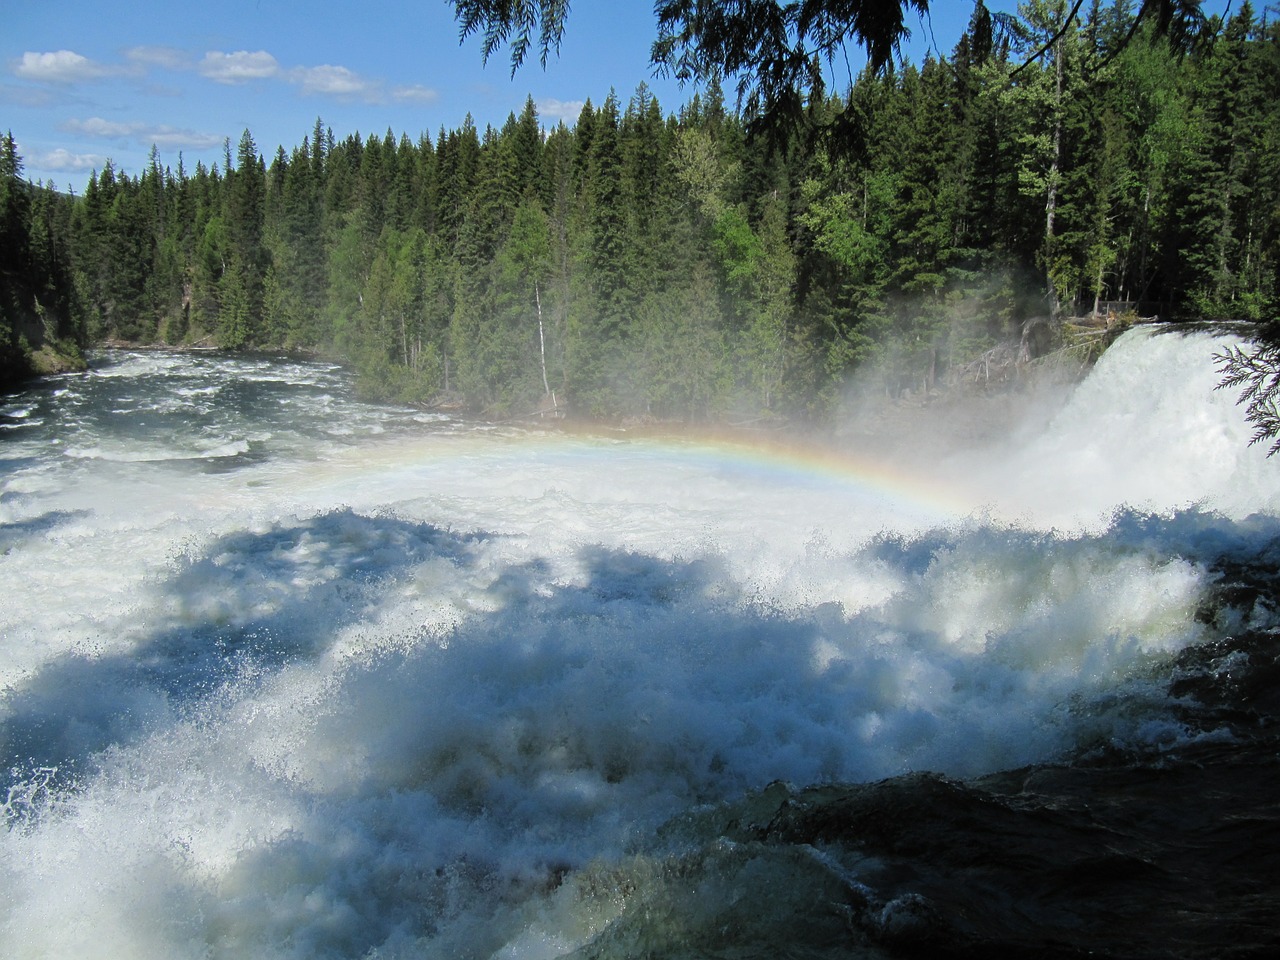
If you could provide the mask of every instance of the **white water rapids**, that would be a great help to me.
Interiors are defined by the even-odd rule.
[[[628,906],[627,883],[589,897],[566,879],[625,869],[669,818],[770,784],[866,781],[924,769],[963,777],[1054,758],[1094,743],[1174,743],[1185,734],[1163,708],[1160,664],[1211,629],[1196,617],[1221,555],[1276,553],[1280,484],[1229,394],[1214,391],[1213,338],[1128,333],[1034,435],[1019,435],[1010,449],[941,454],[926,476],[721,443],[575,435],[476,425],[355,402],[342,372],[322,364],[164,353],[106,353],[87,376],[59,378],[0,402],[0,881],[0,956],[30,958],[551,957],[587,944]]]

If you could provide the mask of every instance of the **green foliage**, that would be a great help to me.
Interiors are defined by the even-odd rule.
[[[620,389],[635,403],[634,412],[663,419],[672,418],[706,420],[724,413],[729,404],[732,381],[729,343],[715,296],[714,280],[705,268],[697,268],[684,287],[655,293],[639,306],[634,361]]]
[[[464,0],[459,0],[456,4],[463,39],[478,31],[483,34],[483,57],[486,61],[503,44],[510,43],[512,74],[523,62],[533,41],[533,32],[537,29],[541,61],[544,67],[551,53],[558,50],[569,8],[569,0]]]
[[[5,389],[29,375],[84,367],[78,346],[83,338],[82,320],[67,242],[71,219],[69,201],[48,187],[27,183],[22,177],[23,164],[11,132],[0,137],[0,389]]]
[[[1238,389],[1240,403],[1246,407],[1246,418],[1256,429],[1249,443],[1271,442],[1267,454],[1272,457],[1280,450],[1280,340],[1273,325],[1248,348],[1237,346],[1216,356],[1222,377],[1218,389]]]
[[[126,339],[320,351],[351,363],[366,395],[414,403],[445,402],[496,417],[555,411],[579,416],[760,419],[817,416],[853,369],[875,365],[886,392],[918,391],[970,375],[976,356],[1035,352],[1034,332],[1105,303],[1146,315],[1271,318],[1280,300],[1280,34],[1243,5],[1213,38],[1186,52],[1172,43],[1180,20],[1158,16],[1168,6],[1029,0],[1015,16],[992,15],[980,4],[952,56],[864,71],[840,95],[828,94],[810,57],[846,40],[892,42],[915,0],[849,4],[798,2],[658,3],[660,61],[705,83],[677,113],[666,112],[644,83],[629,97],[586,102],[575,124],[544,129],[531,98],[499,128],[440,130],[436,137],[352,134],[340,140],[318,120],[296,149],[277,148],[268,168],[248,130],[214,169],[163,169],[157,151],[136,179],[107,164],[75,199],[24,183],[11,137],[0,155],[0,277],[5,281],[0,366],[38,340]],[[464,31],[483,35],[486,55],[508,42],[518,62],[535,43],[554,50],[569,5],[553,0],[458,3]],[[717,72],[746,84],[739,112],[726,106]],[[794,137],[768,138],[770,110],[786,107]]]
[[[658,69],[688,83],[717,82],[723,77],[736,78],[739,98],[758,131],[783,139],[803,128],[814,103],[824,99],[827,72],[847,66],[847,46],[864,47],[873,72],[891,69],[903,39],[910,35],[910,20],[929,15],[929,0],[658,0],[653,4],[658,27],[651,58]],[[501,45],[510,44],[512,75],[524,61],[537,30],[542,64],[560,45],[570,7],[568,0],[452,0],[464,40],[473,33],[482,35],[485,62]],[[1113,23],[1116,48],[1124,47],[1138,23],[1150,23],[1154,34],[1168,38],[1178,51],[1194,47],[1209,31],[1198,0],[1142,0],[1131,23]],[[1021,22],[1007,15],[991,16],[982,0],[977,0],[972,23],[981,60],[1000,42],[1023,33]],[[857,118],[836,113],[834,125],[846,133],[858,133]],[[1029,53],[1029,63],[1044,55],[1042,49]],[[1083,6],[1082,0],[1074,0],[1073,14]]]

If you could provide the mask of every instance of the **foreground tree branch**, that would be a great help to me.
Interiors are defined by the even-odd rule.
[[[880,71],[899,57],[902,42],[910,37],[909,17],[928,20],[931,0],[656,0],[657,36],[652,48],[652,65],[657,73],[696,83],[715,77],[737,78],[739,97],[747,112],[765,118],[769,127],[779,127],[778,121],[797,118],[810,100],[824,92],[823,68],[845,58],[849,44],[864,49],[871,70]],[[482,35],[482,57],[486,62],[502,45],[509,45],[512,73],[522,65],[536,42],[542,65],[559,50],[569,12],[569,0],[453,0],[462,41],[476,34]],[[1152,22],[1155,35],[1166,37],[1176,49],[1187,49],[1203,35],[1206,25],[1199,0],[1141,0],[1127,43],[1140,24]],[[975,0],[975,17],[991,22],[984,0]],[[1052,41],[1028,59],[1030,64],[1052,46]],[[1077,0],[1071,13],[1076,13],[1082,4]]]
[[[1239,389],[1238,403],[1245,406],[1247,421],[1256,428],[1249,445],[1272,440],[1267,457],[1280,453],[1280,410],[1277,405],[1280,395],[1280,330],[1268,330],[1265,334],[1256,338],[1248,348],[1238,345],[1214,356],[1222,376],[1217,389]]]

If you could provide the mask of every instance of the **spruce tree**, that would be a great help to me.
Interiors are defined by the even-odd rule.
[[[219,318],[218,340],[222,346],[233,349],[257,345],[262,342],[262,324],[266,274],[270,256],[264,244],[264,229],[266,186],[265,168],[250,133],[246,128],[239,142],[236,165],[226,176],[225,224],[228,249],[228,266],[220,281],[222,306]]]

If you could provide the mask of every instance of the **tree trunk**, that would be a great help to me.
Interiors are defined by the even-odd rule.
[[[537,309],[540,350],[541,373],[544,385],[544,396],[551,393],[548,381],[546,363],[546,353],[544,327],[539,284],[535,280],[535,298]]]
[[[1047,285],[1051,298],[1051,313],[1056,318],[1061,312],[1061,292],[1057,288],[1053,275],[1054,234],[1058,183],[1062,148],[1062,118],[1064,71],[1061,40],[1055,44],[1054,57],[1055,81],[1053,120],[1052,155],[1047,184],[1045,232],[1046,272]]]

